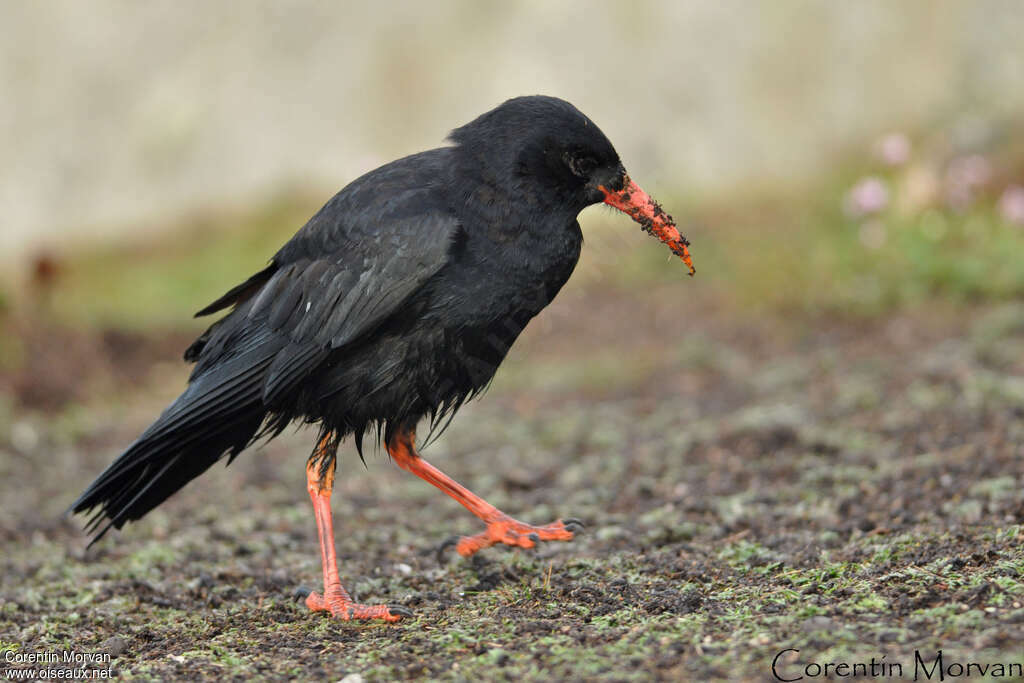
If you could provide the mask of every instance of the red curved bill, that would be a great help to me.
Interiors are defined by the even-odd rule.
[[[679,231],[672,217],[661,208],[659,204],[627,176],[623,189],[617,192],[611,191],[603,186],[597,186],[605,195],[605,203],[627,214],[647,232],[656,236],[688,265],[690,277],[696,273],[688,250],[689,242]]]

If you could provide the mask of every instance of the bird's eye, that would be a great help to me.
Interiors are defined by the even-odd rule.
[[[598,162],[593,157],[587,156],[570,156],[567,161],[570,168],[574,175],[583,178],[588,177],[598,167]]]

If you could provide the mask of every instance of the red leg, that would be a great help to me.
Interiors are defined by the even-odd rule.
[[[330,501],[334,478],[333,462],[323,478],[320,471],[322,459],[334,456],[330,449],[336,448],[329,433],[321,441],[314,456],[307,465],[307,486],[313,505],[318,530],[323,570],[324,595],[312,591],[307,597],[306,604],[312,611],[328,611],[335,617],[346,620],[382,619],[389,622],[396,622],[403,616],[412,616],[405,608],[382,605],[364,605],[353,602],[350,596],[341,584],[337,567]]]
[[[537,542],[550,540],[569,541],[584,527],[579,521],[574,519],[560,520],[545,526],[534,526],[515,520],[467,489],[421,458],[415,450],[415,433],[411,431],[399,433],[388,442],[387,450],[398,466],[430,483],[447,494],[465,507],[487,525],[486,531],[473,536],[459,538],[455,548],[460,555],[467,557],[482,549],[499,543],[526,548],[534,547]]]

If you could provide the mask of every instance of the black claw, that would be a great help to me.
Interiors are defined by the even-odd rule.
[[[585,527],[582,521],[576,518],[568,518],[562,519],[563,525],[567,526],[572,525],[578,525],[581,529]]]
[[[412,611],[404,607],[396,605],[388,605],[387,607],[389,612],[393,615],[402,617],[407,618],[411,618],[415,615]]]
[[[535,533],[530,533],[528,537],[535,545],[539,544],[540,540],[540,538],[538,534],[534,532]]]
[[[577,520],[573,519],[568,520],[564,520],[563,524],[566,530],[575,535],[579,534],[583,532],[585,528],[583,524]]]
[[[459,540],[459,536],[451,536],[441,543],[436,552],[437,559],[439,564],[444,564],[444,553],[448,548],[457,546]]]
[[[298,586],[293,592],[292,596],[295,600],[300,602],[309,596],[314,590],[304,586]]]

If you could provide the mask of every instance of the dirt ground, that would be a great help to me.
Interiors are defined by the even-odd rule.
[[[0,631],[7,669],[70,666],[8,663],[15,652],[108,653],[116,677],[335,680],[775,680],[815,677],[826,664],[885,662],[912,680],[917,656],[955,675],[955,665],[1021,666],[1024,656],[1024,305],[1009,304],[849,321],[722,316],[711,302],[680,316],[677,292],[657,289],[629,296],[614,292],[567,292],[526,331],[486,396],[465,409],[424,456],[513,516],[538,524],[569,515],[587,523],[582,537],[529,550],[487,549],[470,561],[434,552],[450,534],[478,532],[476,520],[444,495],[369,452],[365,470],[349,446],[341,457],[334,507],[342,579],[361,601],[405,605],[416,617],[396,625],[343,623],[307,611],[292,596],[298,585],[319,586],[319,556],[302,470],[315,433],[301,430],[241,456],[230,468],[216,467],[145,519],[87,551],[80,521],[60,518],[61,511],[181,388],[187,369],[176,360],[187,335],[79,337],[31,330],[26,370],[0,378],[7,397],[0,406],[0,537],[3,542]],[[116,374],[113,357],[131,358]]]

